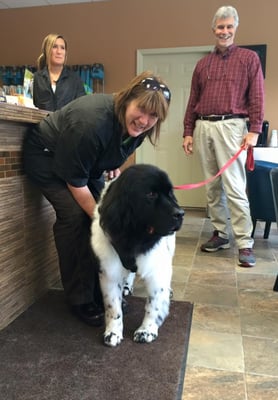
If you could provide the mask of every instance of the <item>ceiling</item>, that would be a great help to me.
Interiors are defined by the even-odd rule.
[[[64,4],[69,4],[86,3],[104,1],[109,1],[107,0],[0,0],[0,9],[22,8],[29,7],[46,6]]]

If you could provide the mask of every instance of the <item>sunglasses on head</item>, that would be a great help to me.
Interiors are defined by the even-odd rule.
[[[159,82],[154,78],[145,78],[139,83],[142,85],[147,89],[150,90],[158,91],[162,91],[164,97],[168,103],[170,103],[171,97],[171,93],[169,89],[166,85],[162,84]]]

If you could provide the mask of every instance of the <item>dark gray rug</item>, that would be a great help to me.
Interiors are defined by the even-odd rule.
[[[103,328],[93,328],[85,325],[70,314],[64,300],[63,291],[53,290],[37,302],[11,324],[0,332],[0,398],[7,400],[164,400],[181,400],[193,305],[186,302],[172,301],[170,315],[160,329],[158,339],[150,344],[137,344],[132,341],[133,332],[139,325],[144,312],[144,299],[136,297],[129,297],[130,311],[125,317],[124,339],[121,345],[115,348],[106,347],[102,343]]]

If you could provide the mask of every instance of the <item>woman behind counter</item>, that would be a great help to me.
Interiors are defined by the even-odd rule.
[[[70,70],[66,65],[67,51],[67,42],[62,35],[51,33],[44,38],[42,45],[42,52],[37,60],[37,65],[38,71],[34,74],[33,95],[33,101],[35,106],[41,109],[49,111],[54,111],[59,109],[71,101],[86,94],[82,80],[75,72]]]

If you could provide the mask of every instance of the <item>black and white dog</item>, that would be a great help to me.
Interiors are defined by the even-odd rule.
[[[148,295],[145,308],[145,315],[141,325],[134,333],[134,342],[150,343],[158,337],[158,329],[163,323],[169,312],[172,270],[172,260],[175,248],[175,232],[181,228],[184,212],[179,206],[173,192],[173,187],[167,174],[155,166],[143,164],[137,164],[128,168],[105,188],[99,203],[96,208],[92,225],[92,236],[91,241],[92,247],[100,262],[100,270],[99,275],[105,310],[105,324],[104,343],[109,346],[117,346],[123,338],[122,297],[124,292],[132,292],[133,281],[136,273],[144,280]]]

